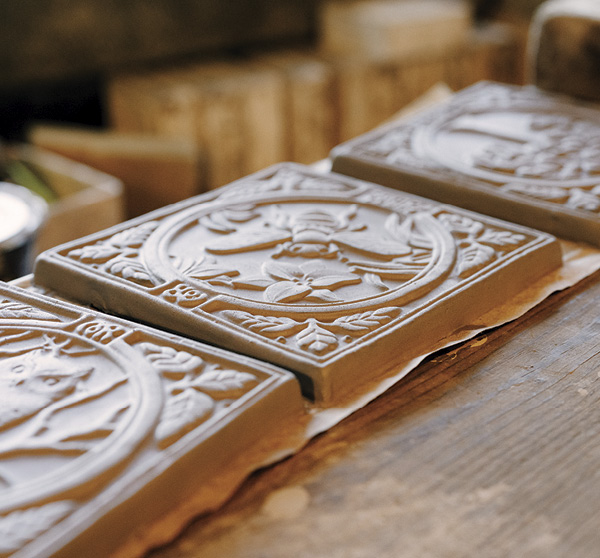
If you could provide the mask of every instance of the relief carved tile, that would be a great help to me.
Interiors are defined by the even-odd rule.
[[[297,381],[291,374],[236,355],[171,336],[78,308],[0,285],[0,556],[83,556],[106,556],[125,541],[126,535],[167,513],[210,479],[229,460],[299,417],[303,409]],[[157,492],[164,494],[167,485],[172,496],[150,506],[139,505]],[[191,459],[203,463],[202,471],[185,469],[181,464]],[[240,442],[231,444],[232,435]],[[252,428],[243,425],[250,419]]]
[[[446,104],[381,131],[374,131],[340,146],[333,151],[335,171],[376,182],[538,228],[569,238],[600,245],[600,111],[575,104],[563,98],[545,94],[532,87],[520,87],[490,83],[480,83],[457,94]]]
[[[284,366],[297,373],[307,395],[326,401],[373,379],[400,359],[408,359],[501,302],[561,263],[557,241],[548,235],[346,177],[317,174],[300,165],[284,164],[253,175],[215,192],[180,203],[118,227],[47,252],[36,262],[36,282],[102,308]],[[122,273],[128,266],[136,272]]]

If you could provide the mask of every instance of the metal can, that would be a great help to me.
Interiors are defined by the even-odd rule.
[[[30,272],[33,263],[35,238],[47,215],[47,204],[41,197],[21,186],[5,182],[0,182],[0,280],[6,281],[14,279]]]

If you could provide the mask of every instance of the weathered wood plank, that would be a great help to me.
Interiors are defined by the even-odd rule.
[[[574,287],[555,295],[519,319],[429,359],[398,386],[316,440],[293,458],[255,476],[222,511],[195,522],[176,543],[150,554],[151,558],[232,557],[259,558],[289,555],[340,557],[431,557],[484,556],[488,557],[595,556],[598,550],[597,519],[600,513],[600,420],[599,416],[600,322],[596,314],[600,292],[600,273]]]

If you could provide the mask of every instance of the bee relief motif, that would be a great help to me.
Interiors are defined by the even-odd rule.
[[[235,272],[220,276],[218,282],[209,279],[209,283],[225,285],[235,289],[262,292],[263,301],[279,303],[326,303],[339,302],[361,296],[365,288],[373,295],[388,290],[413,278],[424,270],[432,256],[433,244],[427,221],[434,218],[421,213],[404,217],[393,211],[381,212],[354,204],[340,204],[298,205],[286,204],[271,206],[261,214],[254,212],[251,219],[219,227],[220,236],[203,239],[198,244],[203,245],[213,268],[225,268],[234,261],[227,258],[234,255],[239,263],[241,255],[260,252],[255,259],[250,259]],[[222,216],[218,213],[211,216],[212,221],[222,222]],[[205,221],[204,225],[214,233],[216,229]],[[204,255],[202,261],[209,261]]]

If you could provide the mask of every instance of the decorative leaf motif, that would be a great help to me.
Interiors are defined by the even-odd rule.
[[[305,296],[305,300],[324,303],[339,302],[343,300],[330,290],[328,289],[321,288],[313,290]]]
[[[253,374],[232,370],[209,370],[200,375],[192,384],[194,388],[206,392],[212,397],[217,399],[222,398],[236,398],[241,396],[258,382],[257,378]]]
[[[496,248],[507,248],[517,246],[525,242],[526,238],[524,235],[510,232],[511,231],[504,231],[487,229],[477,238],[478,242],[490,245]]]
[[[575,188],[576,189],[572,189],[571,194],[567,202],[567,206],[577,209],[593,212],[598,212],[600,209],[600,198],[596,195],[594,193]]]
[[[338,318],[331,324],[339,331],[357,337],[365,334],[388,322],[402,311],[398,308],[388,307],[353,315]]]
[[[93,245],[89,245],[69,251],[66,256],[77,259],[85,263],[104,263],[126,252],[126,255],[137,255],[137,252],[130,250],[139,248],[156,228],[159,223],[152,221],[120,232],[107,239],[102,240]]]
[[[75,504],[69,501],[61,501],[47,504],[40,507],[14,511],[4,516],[0,516],[0,555],[7,555],[18,550],[26,544],[39,536],[61,520],[74,510]]]
[[[199,372],[204,365],[203,360],[199,357],[183,351],[179,351],[172,347],[165,346],[161,346],[148,342],[137,345],[143,353],[157,370],[159,370],[164,377],[175,380],[179,380],[191,372]]]
[[[338,340],[337,336],[319,325],[313,318],[308,320],[308,326],[296,335],[296,340],[299,346],[316,354],[320,354],[333,349],[338,346]]]
[[[171,260],[173,267],[184,275],[191,278],[202,280],[212,279],[223,276],[233,277],[240,274],[237,270],[216,265],[213,258],[201,258],[198,260],[191,258],[186,258],[172,257]]]
[[[6,299],[0,301],[0,318],[13,319],[29,319],[52,320],[57,320],[56,316],[50,314],[26,304]]]
[[[139,261],[128,258],[119,258],[106,265],[106,270],[110,273],[125,278],[123,279],[133,280],[142,283],[146,283],[153,284],[152,278],[144,265]]]
[[[132,248],[140,248],[150,235],[158,226],[158,222],[154,221],[151,221],[120,232],[112,236],[107,242],[109,244],[121,248],[129,247]]]
[[[272,280],[260,276],[258,277],[250,277],[238,279],[232,281],[232,285],[237,288],[243,288],[255,290],[264,290],[272,284]]]
[[[480,222],[474,220],[469,217],[461,215],[448,213],[444,213],[439,216],[439,220],[443,222],[453,233],[460,237],[475,237],[483,232],[485,226]]]
[[[376,274],[371,272],[367,272],[364,276],[365,282],[383,290],[388,290],[388,288],[382,280],[380,276]]]
[[[387,219],[385,223],[385,228],[397,241],[406,245],[407,251],[403,254],[397,255],[406,255],[412,253],[409,247],[431,250],[433,246],[423,222],[423,218],[427,218],[427,214],[420,215],[418,211],[417,213],[408,217],[402,221],[397,213],[391,214]]]
[[[482,268],[495,258],[495,252],[493,248],[476,242],[472,242],[462,251],[460,263],[458,267],[458,273],[459,277],[463,278],[467,277]]]
[[[214,409],[214,401],[207,395],[193,388],[189,388],[177,394],[170,396],[167,400],[159,423],[156,429],[155,434],[160,446],[163,447],[169,445],[210,417]]]
[[[78,259],[85,263],[104,263],[119,255],[120,251],[117,247],[102,242],[92,245],[84,246],[81,248],[69,251],[67,255],[72,258]]]
[[[312,292],[311,287],[307,285],[290,281],[281,281],[271,285],[265,290],[264,297],[268,302],[285,303],[289,303],[298,301],[303,299]]]
[[[299,279],[303,277],[305,273],[299,266],[281,262],[277,262],[270,260],[265,261],[261,267],[264,274],[269,275],[280,280],[290,280]]]
[[[304,325],[292,319],[285,317],[274,317],[255,315],[241,311],[226,310],[222,312],[223,316],[238,324],[254,332],[259,333],[271,338],[282,336],[287,337],[299,331]]]

